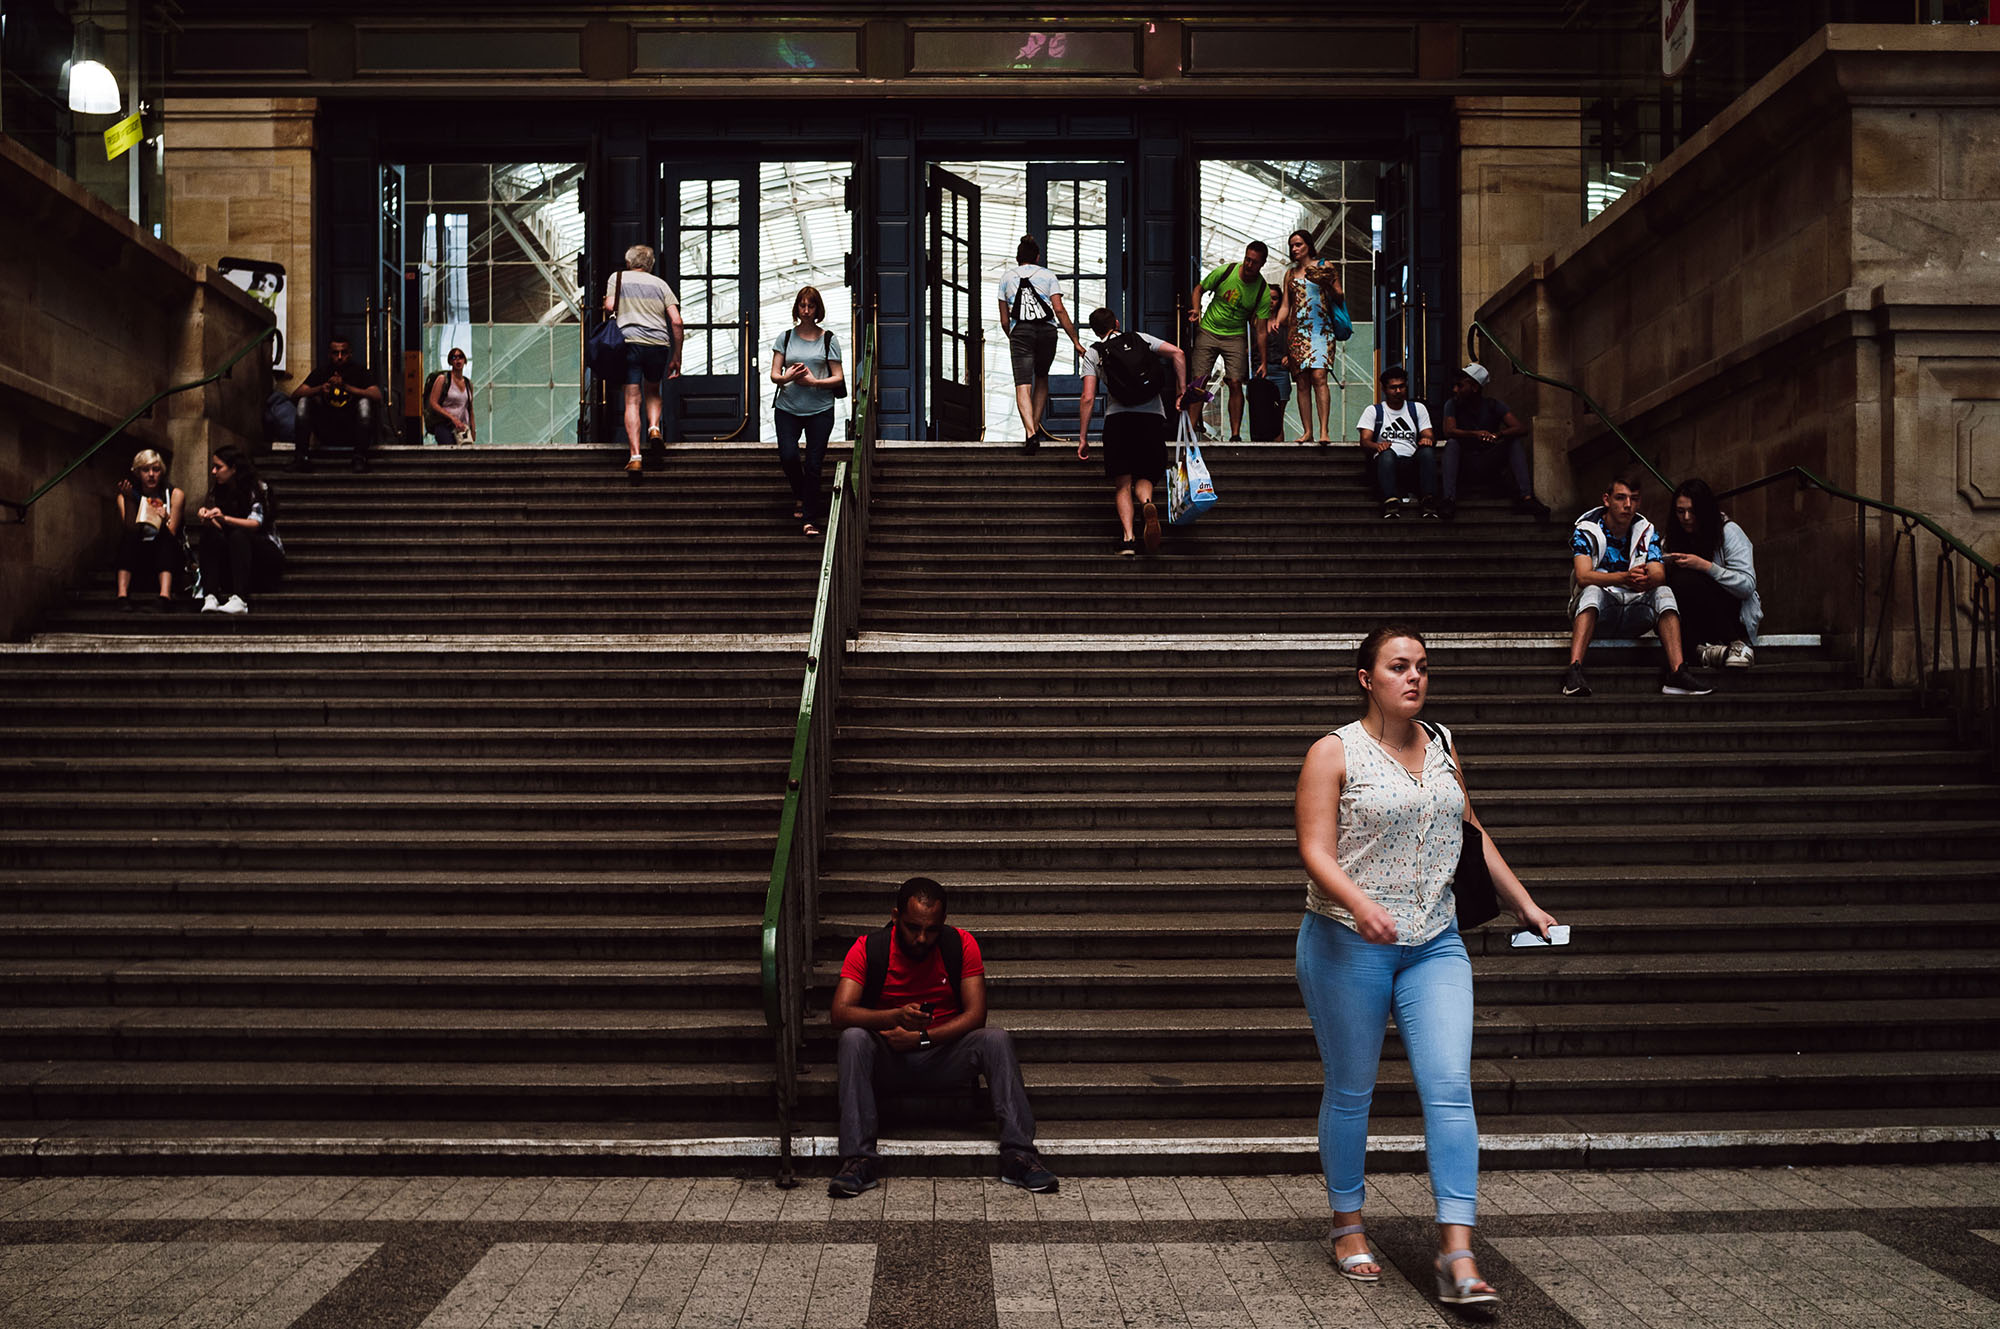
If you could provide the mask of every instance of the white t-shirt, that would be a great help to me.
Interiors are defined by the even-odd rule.
[[[1166,414],[1162,397],[1156,396],[1149,402],[1136,406],[1125,406],[1106,390],[1098,393],[1097,400],[1106,404],[1102,412],[1104,416],[1134,412],[1150,413],[1162,416]],[[1103,387],[1096,347],[1099,343],[1085,345],[1082,355],[1081,370],[1083,378],[1096,380],[1096,387]],[[1135,333],[1156,354],[1167,344],[1164,340],[1143,332]]]
[[[1033,294],[1022,302],[1019,321],[1025,323],[1053,320],[1053,302],[1058,290],[1058,279],[1050,269],[1033,264],[1022,264],[1009,269],[999,282],[998,294],[1011,313],[1014,309],[1016,296],[1024,279]]]
[[[640,270],[626,270],[621,274],[615,274],[606,282],[605,299],[617,298],[617,321],[627,341],[647,345],[671,345],[671,329],[666,310],[679,304],[672,288],[659,276]]]
[[[1434,427],[1423,403],[1407,400],[1400,410],[1386,410],[1386,403],[1372,403],[1362,414],[1357,422],[1357,429],[1374,431],[1379,442],[1386,443],[1397,457],[1415,456],[1419,434]],[[1386,421],[1378,424],[1378,416],[1386,416]]]

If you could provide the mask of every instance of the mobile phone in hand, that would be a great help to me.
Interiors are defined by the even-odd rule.
[[[935,1001],[927,1001],[920,1004],[919,1008],[922,1014],[926,1017],[927,1021],[934,1017],[935,1005]]]
[[[1516,948],[1554,946],[1566,946],[1570,940],[1570,926],[1562,924],[1553,924],[1549,930],[1549,936],[1545,939],[1532,929],[1518,929],[1510,935],[1510,946]]]

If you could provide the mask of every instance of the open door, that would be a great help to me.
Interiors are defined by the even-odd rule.
[[[662,170],[660,262],[655,270],[675,289],[684,323],[681,377],[664,385],[675,438],[688,441],[758,438],[758,423],[753,386],[758,280],[758,172],[755,164],[668,163]]]
[[[982,379],[983,285],[979,251],[979,187],[937,165],[927,167],[927,209],[929,217],[928,269],[930,280],[930,412],[932,440],[965,442],[979,440],[983,427]]]
[[[1375,282],[1376,339],[1381,365],[1406,365],[1411,376],[1410,395],[1413,400],[1429,401],[1429,391],[1418,316],[1418,287],[1413,258],[1413,213],[1410,196],[1410,170],[1406,161],[1384,163],[1378,175],[1377,208],[1382,218],[1381,249],[1376,253]]]
[[[1133,321],[1126,300],[1126,205],[1130,167],[1120,164],[1087,164],[1033,163],[1028,168],[1027,212],[1029,233],[1042,239],[1045,265],[1056,274],[1064,303],[1087,346],[1092,339],[1086,322],[1091,311],[1099,307],[1111,308],[1129,327]],[[1043,422],[1055,433],[1073,435],[1077,422],[1082,370],[1066,338],[1060,342],[1050,381],[1050,406]]]

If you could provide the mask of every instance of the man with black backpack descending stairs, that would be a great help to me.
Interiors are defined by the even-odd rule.
[[[847,954],[831,1002],[831,1022],[840,1032],[838,1051],[841,1163],[827,1190],[836,1199],[857,1195],[878,1183],[876,1086],[910,1089],[961,1087],[983,1073],[1000,1128],[1001,1181],[1035,1192],[1056,1192],[1060,1182],[1040,1160],[1034,1144],[1035,1124],[1009,1033],[987,1023],[986,986],[980,949],[971,934],[946,923],[945,889],[933,879],[913,876],[900,886],[889,925],[857,940]]]
[[[1134,556],[1142,545],[1148,554],[1158,551],[1162,529],[1153,493],[1155,480],[1167,471],[1169,418],[1161,397],[1170,385],[1177,403],[1186,391],[1186,356],[1177,346],[1142,332],[1122,332],[1116,314],[1101,307],[1090,314],[1089,324],[1100,341],[1083,351],[1078,458],[1087,461],[1089,427],[1100,385],[1108,396],[1103,433],[1106,473],[1114,484],[1114,505],[1123,531],[1119,555]]]

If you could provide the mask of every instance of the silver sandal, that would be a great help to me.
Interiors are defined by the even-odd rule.
[[[1373,1283],[1379,1281],[1381,1262],[1369,1250],[1365,1250],[1345,1257],[1335,1256],[1336,1268],[1345,1277],[1358,1283]],[[1364,1233],[1364,1225],[1355,1224],[1333,1228],[1329,1233],[1328,1246],[1330,1254],[1337,1240],[1343,1236]],[[1369,1264],[1377,1266],[1377,1272],[1364,1274],[1353,1272],[1355,1266]]]
[[[1444,1304],[1458,1306],[1485,1305],[1498,1305],[1501,1298],[1482,1277],[1476,1276],[1454,1279],[1449,1271],[1458,1259],[1476,1259],[1471,1250],[1461,1249],[1444,1253],[1437,1257],[1435,1271],[1439,1300]]]

